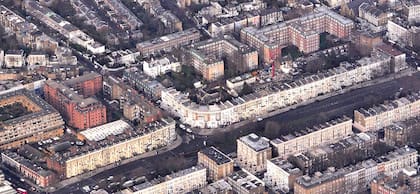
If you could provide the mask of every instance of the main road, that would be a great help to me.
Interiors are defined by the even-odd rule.
[[[234,152],[236,148],[236,139],[241,136],[251,133],[255,133],[270,138],[274,138],[307,127],[330,120],[342,115],[353,117],[353,110],[363,107],[369,107],[375,104],[378,104],[395,97],[395,94],[403,87],[402,94],[420,90],[420,71],[410,76],[404,77],[394,80],[363,88],[358,89],[323,100],[285,112],[263,120],[259,122],[252,122],[246,125],[226,132],[222,132],[206,136],[192,135],[179,132],[183,137],[184,141],[182,145],[172,151],[129,163],[98,174],[86,180],[82,180],[78,183],[63,188],[55,193],[81,193],[80,188],[87,185],[92,187],[97,186],[111,190],[106,186],[113,182],[121,182],[121,179],[126,180],[134,177],[145,176],[150,179],[154,178],[158,175],[162,176],[174,171],[189,167],[195,164],[197,159],[196,152],[206,146],[214,146],[220,149],[226,153]],[[110,175],[114,177],[113,181],[106,180]]]

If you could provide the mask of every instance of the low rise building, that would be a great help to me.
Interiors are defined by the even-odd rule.
[[[206,169],[203,167],[195,166],[190,168],[176,172],[167,176],[152,180],[139,185],[136,185],[128,189],[122,191],[123,194],[148,194],[152,193],[173,194],[181,194],[191,192],[191,191],[200,189],[207,185],[206,176]]]
[[[269,143],[268,139],[264,137],[260,137],[253,133],[250,134],[237,139],[237,163],[243,168],[253,173],[260,172],[265,170],[267,166],[267,160],[272,158],[272,150]]]
[[[417,132],[420,128],[420,116],[417,116],[404,121],[395,122],[389,126],[384,127],[384,140],[388,145],[397,146],[402,146],[415,143],[415,142],[417,138]]]
[[[69,178],[122,160],[168,145],[176,139],[175,124],[174,120],[169,118],[165,118],[150,124],[142,125],[136,128],[131,127],[129,124],[123,121],[117,121],[94,128],[88,129],[79,133],[78,136],[79,140],[85,140],[86,144],[71,145],[69,141],[65,141],[50,147],[46,150],[52,155],[47,160],[47,167],[57,172],[61,178]]]
[[[313,99],[318,96],[340,90],[346,87],[380,77],[392,71],[390,65],[391,57],[382,53],[374,53],[371,57],[363,58],[353,63],[343,62],[338,67],[323,71],[316,74],[301,77],[290,82],[280,81],[275,81],[271,82],[269,87],[258,89],[249,94],[233,98],[229,100],[221,102],[209,104],[198,104],[194,102],[185,94],[173,88],[163,89],[161,93],[161,107],[167,110],[176,116],[180,117],[181,121],[194,127],[207,128],[216,128],[225,126],[243,120],[254,118],[274,110]],[[130,80],[140,80],[139,73],[130,73],[132,77]]]
[[[199,31],[195,28],[191,28],[186,30],[178,32],[157,38],[143,42],[137,44],[136,46],[141,55],[146,56],[163,51],[169,51],[173,49],[173,48],[177,48],[181,46],[183,46],[196,42],[200,39],[201,35]]]
[[[149,61],[144,61],[142,62],[143,68],[143,72],[147,75],[153,78],[155,78],[158,76],[165,74],[169,72],[180,72],[181,70],[181,65],[179,61],[178,61],[173,57],[163,57],[163,58],[151,60]]]
[[[420,115],[420,92],[417,92],[410,95],[376,106],[367,109],[363,108],[354,111],[354,126],[362,131],[376,131],[381,129],[392,124],[393,122],[402,121],[410,118],[415,117]]]
[[[340,140],[337,142],[325,145],[315,147],[303,153],[292,156],[289,160],[291,161],[306,174],[312,174],[316,172],[321,172],[327,170],[327,167],[342,168],[356,162],[362,161],[372,157],[379,152],[374,149],[374,147],[378,141],[377,134],[373,133],[358,133]]]
[[[406,16],[408,21],[411,23],[415,23],[420,21],[420,1],[418,0],[402,0],[402,6],[404,15]]]
[[[344,117],[329,121],[323,124],[317,125],[307,129],[295,132],[294,134],[290,134],[273,140],[270,142],[274,148],[275,155],[280,157],[285,158],[290,155],[300,153],[309,150],[309,149],[320,145],[337,141],[352,134],[352,119],[344,116]]]
[[[46,54],[39,52],[32,52],[27,56],[26,61],[29,66],[45,66],[47,65],[49,61],[48,60],[48,56]]]
[[[2,154],[1,152],[2,163],[9,167],[11,167],[26,178],[32,181],[37,185],[44,188],[49,186],[53,184],[57,181],[55,173],[42,167],[37,165],[37,164],[30,160],[25,158],[14,152],[3,152]]]
[[[240,91],[245,84],[249,84],[248,85],[252,84],[256,82],[256,76],[254,76],[250,73],[247,73],[242,75],[226,80],[226,86],[230,89],[234,89]]]
[[[24,54],[23,50],[10,50],[6,52],[4,58],[4,63],[6,68],[21,68],[23,65],[24,67],[25,61]]]
[[[303,175],[303,172],[298,168],[286,160],[283,159],[279,157],[278,157],[267,161],[267,171],[264,176],[264,181],[268,187],[269,187],[276,191],[281,192],[287,193],[293,190],[293,185],[296,179],[297,178]]]
[[[63,134],[64,122],[59,113],[50,105],[32,92],[25,90],[18,90],[0,95],[0,107],[2,114],[0,118],[0,149],[7,149],[20,147],[22,145],[31,142],[35,142],[57,136],[61,136]],[[12,112],[14,111],[18,110],[21,112]]]
[[[264,182],[249,172],[243,169],[240,170],[235,172],[227,178],[228,183],[232,186],[234,192],[238,194],[261,194],[265,193],[265,186]]]
[[[394,178],[386,176],[378,176],[380,177],[374,179],[371,184],[371,193],[374,194],[391,194],[410,193],[412,194],[417,193],[420,188],[420,177],[418,174],[417,170],[413,168],[405,168],[399,173],[398,178]]]
[[[225,69],[229,69],[229,71],[237,73],[241,73],[249,71],[258,68],[258,55],[257,51],[242,43],[236,40],[232,37],[225,36],[224,38],[215,38],[197,43],[190,47],[189,51],[188,63],[192,65],[197,71],[201,73],[206,80],[215,80],[224,76]]]
[[[226,177],[232,173],[233,171],[233,160],[226,155],[225,154],[214,147],[208,147],[198,152],[198,165],[202,165],[203,166],[207,169],[208,179],[215,182]]]
[[[389,14],[376,7],[375,5],[365,2],[366,3],[362,3],[359,7],[359,17],[364,19],[368,21],[370,23],[376,26],[381,26],[386,25],[389,18]]]
[[[154,100],[157,100],[161,98],[161,94],[164,89],[166,89],[166,87],[164,86],[159,82],[155,80],[149,78],[144,74],[136,68],[132,68],[125,70],[123,74],[123,78],[127,80],[130,85],[139,91],[143,92],[146,96]]]
[[[417,158],[418,156],[417,151],[411,148],[400,148],[383,156],[376,158],[364,161],[353,166],[349,166],[339,169],[331,168],[323,173],[317,172],[313,176],[305,175],[298,178],[294,185],[294,193],[299,194],[319,193],[322,194],[334,194],[345,193],[349,191],[356,193],[366,191],[370,185],[371,182],[381,174],[384,174],[391,177],[396,177],[400,171],[407,167],[417,167]]]
[[[382,44],[384,45],[379,45],[375,47],[374,46],[374,51],[377,52],[381,52],[391,57],[391,62],[390,60],[391,66],[391,72],[398,72],[406,68],[407,68],[406,59],[406,54],[388,44]]]
[[[232,186],[226,181],[226,180],[222,179],[221,180],[214,182],[201,189],[200,189],[199,193],[204,194],[234,194]]]

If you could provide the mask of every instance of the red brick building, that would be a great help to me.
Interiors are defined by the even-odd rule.
[[[102,76],[99,74],[95,72],[91,72],[67,81],[63,82],[63,84],[71,88],[72,88],[80,94],[86,97],[92,96],[100,92],[102,89],[103,84],[102,83]]]
[[[100,125],[101,125],[107,122],[106,115],[106,107],[95,99],[90,97],[86,98],[80,95],[70,88],[63,85],[54,81],[45,81],[44,90],[45,100],[48,102],[61,113],[68,125],[74,127],[78,129],[85,129]],[[86,93],[90,93],[94,90],[90,90]]]

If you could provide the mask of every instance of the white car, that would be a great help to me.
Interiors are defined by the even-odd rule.
[[[260,117],[256,119],[258,120],[257,121],[259,122],[263,120],[264,119]]]
[[[180,124],[179,127],[184,130],[186,129],[186,126],[182,124]]]

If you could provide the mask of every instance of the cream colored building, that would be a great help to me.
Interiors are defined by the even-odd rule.
[[[318,97],[320,95],[329,93],[340,90],[343,88],[379,77],[390,71],[390,66],[391,57],[382,53],[376,53],[371,57],[367,58],[363,58],[354,64],[343,63],[338,67],[313,75],[298,79],[291,83],[273,82],[271,86],[265,89],[258,90],[253,93],[247,95],[234,98],[231,100],[209,105],[200,105],[191,101],[186,94],[180,92],[172,88],[166,89],[161,92],[162,107],[175,115],[180,117],[181,121],[194,127],[205,128],[216,128],[226,126],[242,120],[251,119],[275,110]]]
[[[46,54],[36,53],[32,53],[27,56],[26,61],[28,64],[29,65],[33,65],[46,66],[48,62],[48,58]]]
[[[289,192],[293,187],[294,182],[297,177],[303,175],[303,172],[292,164],[286,160],[283,159],[279,157],[278,157],[267,161],[267,171],[264,176],[264,181],[268,187],[269,187],[276,191],[280,191]]]
[[[307,129],[272,140],[271,143],[274,148],[274,152],[280,157],[284,158],[290,155],[306,151],[311,148],[327,143],[340,140],[341,139],[352,134],[352,118],[344,117],[333,120],[327,122],[323,124],[317,125]]]
[[[252,173],[260,172],[266,170],[267,160],[272,158],[272,150],[269,143],[268,139],[264,137],[260,137],[253,133],[246,136],[240,137],[242,138],[237,139],[237,163],[243,168],[247,170]]]
[[[19,68],[23,66],[25,62],[24,56],[24,52],[21,50],[10,50],[6,52],[4,58],[4,63],[6,68]]]
[[[122,191],[122,194],[182,194],[190,192],[194,190],[200,189],[207,185],[206,178],[206,168],[198,166],[195,166],[190,168],[171,174],[161,178],[157,179],[138,185],[136,185],[128,189]]]
[[[168,145],[176,139],[175,124],[173,120],[168,118],[160,120],[136,130],[126,130],[129,126],[123,122],[119,121],[117,123],[105,124],[107,129],[99,130],[104,127],[92,128],[91,131],[83,132],[82,136],[89,140],[87,144],[76,153],[70,152],[56,154],[50,159],[51,165],[48,167],[56,166],[60,163],[61,170],[66,178],[72,177],[97,168],[103,166],[123,160],[134,156],[140,154]],[[111,135],[115,138],[106,138]],[[89,144],[90,141],[96,143]],[[114,128],[110,131],[109,127]]]
[[[354,126],[362,131],[376,131],[381,129],[395,122],[399,121],[403,121],[410,118],[415,117],[420,115],[420,91],[415,93],[392,101],[388,103],[372,107],[367,109],[363,108],[354,111]]]

